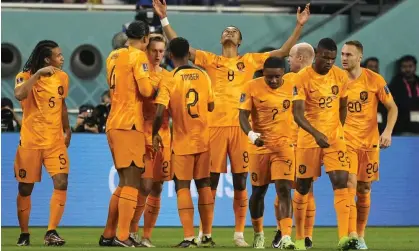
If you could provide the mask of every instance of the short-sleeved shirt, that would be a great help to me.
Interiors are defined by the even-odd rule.
[[[291,145],[293,142],[289,129],[290,120],[292,116],[292,108],[291,110],[293,82],[285,79],[279,88],[275,89],[270,88],[263,77],[247,82],[245,85],[240,100],[240,109],[251,111],[252,130],[261,134],[261,138],[264,142],[264,146],[260,147],[253,145],[249,148],[249,152],[258,154],[263,153],[267,153],[278,152],[278,147],[285,145]]]
[[[142,51],[132,47],[128,47],[112,51],[107,59],[107,79],[110,90],[111,102],[111,110],[107,120],[106,131],[113,129],[130,130],[134,128],[138,131],[143,132],[144,130],[143,105],[143,98],[140,94],[140,85],[146,88],[152,88],[149,78],[148,61],[146,54]]]
[[[349,83],[348,88],[348,100],[347,109],[348,111],[344,127],[345,139],[348,145],[357,149],[367,149],[376,148],[379,143],[379,137],[377,117],[377,111],[378,101],[386,103],[394,99],[393,98],[387,85],[383,77],[380,75],[368,69],[362,68],[362,73],[357,79]]]
[[[201,70],[191,66],[183,66],[173,70],[172,78],[168,79],[164,78],[164,82],[159,90],[155,103],[168,107],[172,118],[173,130],[173,141],[172,145],[174,154],[179,155],[186,155],[209,151],[209,143],[208,104],[214,102],[214,95],[211,86],[211,81],[207,74]]]
[[[204,51],[198,50],[197,49],[195,57],[195,64],[205,69],[211,79],[215,97],[216,108],[210,115],[210,127],[239,126],[238,110],[241,91],[245,82],[252,80],[255,72],[263,67],[265,60],[270,56],[270,52],[264,53],[249,53],[232,58],[228,58]]]
[[[143,107],[144,121],[144,130],[146,142],[146,145],[152,145],[152,126],[155,116],[156,110],[156,106],[154,102],[156,97],[156,94],[152,97],[144,99]],[[165,110],[163,116],[163,122],[159,134],[162,138],[164,147],[170,147],[171,143],[171,138],[169,120],[169,114],[168,110]],[[167,78],[167,77],[171,78],[171,73],[163,68],[161,72],[154,71],[150,71],[150,78],[153,88],[157,89],[161,88],[162,81],[163,77]]]
[[[299,128],[295,121],[294,122],[294,117],[291,113],[289,124],[289,130],[288,128],[289,133],[291,136],[294,144],[297,144],[298,132]],[[293,72],[289,72],[283,76],[285,83],[292,83],[291,89],[289,91],[291,92],[289,92],[291,96],[291,100],[293,99],[292,97],[292,93],[293,87],[295,83],[294,77],[296,76],[296,73]],[[293,105],[291,101],[291,103],[291,110],[292,112],[292,107]],[[286,85],[286,88],[289,88],[289,85]]]
[[[60,143],[64,143],[64,139],[62,119],[63,100],[67,97],[69,88],[69,79],[67,74],[63,71],[57,70],[51,77],[40,77],[33,86],[26,99],[20,101],[23,113],[22,124],[20,135],[20,145],[25,148],[34,149],[46,149]],[[16,77],[16,81],[15,88],[27,81],[32,75],[28,72],[20,72]]]
[[[294,78],[295,83],[294,96],[294,100],[303,100],[305,103],[305,117],[311,125],[326,136],[329,144],[333,144],[337,140],[343,137],[343,127],[340,121],[340,115],[339,111],[340,105],[340,98],[347,97],[347,93],[348,77],[345,71],[336,66],[332,67],[327,74],[322,75],[315,72],[312,66],[308,66],[298,72]],[[313,136],[303,129],[299,129],[297,145],[300,148],[314,148],[318,147]]]

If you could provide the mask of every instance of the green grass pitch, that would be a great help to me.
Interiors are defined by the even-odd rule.
[[[3,227],[1,233],[1,250],[10,251],[20,250],[43,251],[50,249],[63,251],[78,250],[88,251],[99,250],[115,250],[120,248],[98,247],[98,240],[102,232],[103,228],[58,228],[59,233],[67,242],[65,246],[61,247],[47,247],[43,246],[43,237],[47,228],[31,228],[31,247],[17,247],[15,244],[20,233],[19,228]],[[373,227],[367,228],[366,235],[367,244],[370,250],[419,250],[419,227],[397,228],[378,228]],[[182,239],[183,233],[181,228],[156,228],[153,233],[153,244],[157,245],[156,251],[171,250],[173,245],[178,244]],[[314,247],[312,250],[336,250],[336,246],[338,241],[336,228],[316,227],[313,235]],[[233,246],[232,239],[234,227],[213,228],[213,238],[217,245],[217,247],[210,250],[227,250],[238,249]],[[274,235],[274,228],[264,228],[266,241],[265,244],[266,248],[270,248],[270,244]],[[253,234],[251,228],[246,228],[245,237],[247,242],[251,245]]]

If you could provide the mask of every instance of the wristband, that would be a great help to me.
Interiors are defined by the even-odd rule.
[[[255,142],[255,140],[259,138],[261,134],[260,133],[256,133],[252,131],[249,131],[248,136],[249,139],[252,143],[253,145]]]
[[[169,22],[167,17],[164,18],[160,20],[161,22],[162,27],[164,27],[170,24],[169,23]]]

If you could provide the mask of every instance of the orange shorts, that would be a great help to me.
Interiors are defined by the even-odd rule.
[[[171,148],[169,147],[162,148],[160,152],[154,153],[152,146],[146,146],[145,165],[145,171],[141,177],[144,178],[153,179],[153,181],[167,181],[172,178],[171,171],[171,163],[170,165],[171,157]]]
[[[133,165],[140,168],[144,168],[145,148],[145,138],[144,133],[136,130],[124,130],[112,129],[107,132],[107,136],[108,142],[112,155],[115,166],[117,169],[129,167]]]
[[[296,153],[296,160],[297,178],[306,178],[321,177],[321,166],[323,161],[325,168],[326,173],[333,171],[341,170],[349,172],[349,159],[346,152],[347,152],[346,144],[343,140],[339,140],[339,141],[332,145],[328,148],[297,148]]]
[[[280,180],[287,180],[294,181],[295,177],[295,162],[294,147],[287,145],[280,148],[280,151],[272,153],[253,154],[249,154],[249,161],[251,176],[251,181],[253,186],[262,186],[271,183],[271,181]]]
[[[218,173],[227,173],[227,153],[230,159],[231,169],[231,173],[244,173],[248,172],[249,168],[249,162],[248,145],[249,147],[248,137],[244,133],[239,126],[233,126],[229,127],[216,127],[210,128],[210,140],[211,164],[211,172]]]
[[[14,165],[15,176],[18,182],[27,183],[33,183],[41,181],[42,168],[42,163],[45,167],[45,168],[51,177],[57,174],[69,174],[69,160],[66,146],[63,144],[58,144],[47,149],[29,149],[18,146],[16,155]]]
[[[379,179],[379,149],[372,149],[368,151],[364,150],[358,150],[348,146],[348,156],[350,160],[351,169],[349,173],[357,174],[357,181],[367,182],[378,181]]]
[[[210,177],[210,151],[188,155],[178,155],[172,154],[171,159],[171,168],[172,166],[174,176],[179,180],[193,180],[191,179],[197,180]]]

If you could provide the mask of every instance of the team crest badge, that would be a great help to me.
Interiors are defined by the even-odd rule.
[[[58,89],[58,93],[59,95],[63,95],[64,93],[64,91],[63,86],[59,86]]]
[[[148,71],[148,64],[144,63],[145,64],[142,64],[143,69],[145,72]]]
[[[299,173],[301,174],[305,174],[306,172],[306,166],[304,165],[300,165],[299,168]]]
[[[288,109],[290,106],[290,100],[284,100],[283,103],[283,107],[284,109]]]
[[[364,91],[360,92],[360,97],[361,101],[365,102],[368,98],[368,92],[367,91]]]
[[[16,84],[20,84],[24,82],[24,79],[23,78],[19,78],[17,79],[16,80]]]
[[[240,97],[240,102],[244,102],[246,97],[246,94],[244,93],[242,93]]]
[[[339,93],[339,87],[336,85],[334,85],[334,87],[333,85],[331,89],[333,94],[336,95]]]
[[[238,62],[236,65],[238,70],[240,71],[244,70],[245,66],[243,62]]]
[[[251,177],[253,182],[257,182],[258,178],[256,173],[252,172]]]
[[[26,170],[22,169],[19,169],[19,174],[18,172],[19,177],[23,179],[24,178],[26,177]]]

